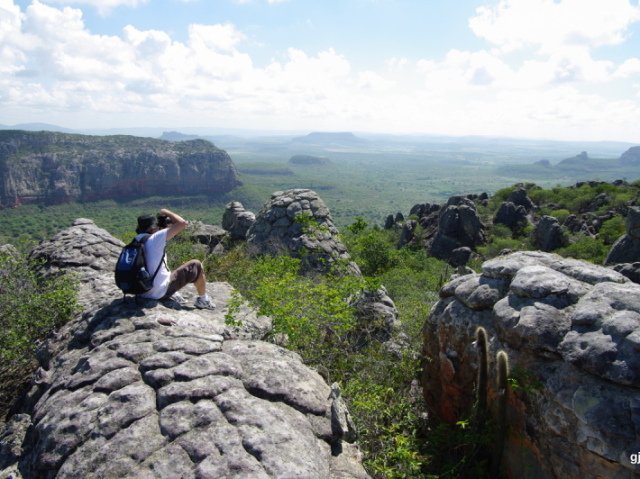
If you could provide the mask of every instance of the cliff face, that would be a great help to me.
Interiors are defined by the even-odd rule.
[[[152,195],[196,195],[230,191],[239,184],[236,168],[228,154],[203,139],[175,143],[156,139],[127,136],[90,136],[49,132],[32,132],[8,130],[0,132],[0,207],[14,206],[26,203],[62,203],[70,201],[88,201],[113,198],[122,199]]]

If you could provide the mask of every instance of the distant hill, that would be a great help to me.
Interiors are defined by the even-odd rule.
[[[576,156],[571,158],[567,158],[559,162],[558,165],[559,167],[566,166],[578,166],[586,164],[590,159],[587,152],[583,151],[583,152]]]
[[[363,144],[368,141],[357,137],[352,133],[348,132],[312,132],[305,136],[296,137],[291,141],[298,143],[321,144],[335,144],[344,145]]]
[[[175,131],[165,132],[160,136],[160,139],[168,141],[182,141],[198,139],[200,137],[197,135],[188,135]]]
[[[9,130],[43,131],[48,131],[66,133],[77,133],[77,131],[55,125],[44,123],[25,123],[11,126],[6,126],[4,125],[0,126],[0,129]]]
[[[625,165],[632,165],[636,166],[640,165],[640,146],[636,146],[631,148],[630,148],[622,154],[619,161]]]
[[[314,156],[306,155],[293,155],[289,160],[289,164],[306,165],[326,165],[331,163],[331,160],[325,157]]]

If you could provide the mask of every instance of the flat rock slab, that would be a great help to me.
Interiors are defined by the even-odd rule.
[[[207,283],[207,291],[217,305],[215,310],[194,309],[195,290],[190,285],[182,291],[188,302],[123,299],[113,284],[113,270],[121,244],[88,220],[81,220],[38,250],[49,261],[43,269],[55,272],[63,269],[75,272],[82,281],[79,299],[85,310],[40,347],[38,367],[30,390],[23,399],[20,414],[13,415],[0,432],[0,477],[45,479],[54,478],[306,478],[367,479],[356,445],[345,442],[332,426],[332,407],[336,401],[320,374],[305,366],[298,355],[267,341],[272,325],[271,318],[260,316],[245,303],[233,308],[233,325],[227,324],[233,289],[228,283]],[[98,238],[109,245],[91,249],[95,254],[86,254],[83,243],[100,244]]]

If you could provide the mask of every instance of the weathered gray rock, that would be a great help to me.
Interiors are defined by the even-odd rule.
[[[508,391],[508,422],[510,433],[505,447],[503,469],[507,477],[565,478],[638,477],[640,466],[631,464],[630,457],[640,449],[640,340],[640,287],[613,270],[541,252],[520,252],[485,262],[482,273],[458,277],[441,290],[441,299],[433,308],[424,325],[424,353],[430,360],[426,362],[423,375],[423,391],[432,413],[443,420],[453,423],[469,415],[475,400],[475,386],[478,368],[478,354],[474,343],[476,328],[482,325],[488,332],[492,372],[497,351],[506,350],[518,387]],[[495,374],[491,373],[490,384],[495,384]]]
[[[350,257],[345,246],[338,238],[338,230],[334,225],[329,209],[322,200],[314,191],[307,189],[293,189],[273,193],[270,200],[263,206],[248,234],[247,241],[252,252],[259,254],[286,253],[294,257],[301,258],[305,267],[311,270],[323,272],[329,270],[338,262],[349,262]],[[347,267],[355,272],[360,272],[354,262]]]
[[[549,216],[544,216],[535,227],[532,233],[532,244],[537,248],[544,252],[550,252],[566,245],[566,239],[563,234],[560,224],[556,218]]]
[[[213,253],[220,254],[224,252],[224,241],[228,235],[227,231],[219,226],[213,225],[206,225],[199,221],[195,222],[189,222],[186,229],[187,234],[194,243],[200,244],[206,246],[207,253]]]
[[[532,200],[528,196],[526,190],[523,188],[518,188],[511,192],[507,201],[512,203],[516,206],[521,206],[528,212],[532,211],[536,207]]]
[[[462,267],[466,265],[470,259],[472,254],[471,248],[467,247],[460,247],[453,250],[449,259],[449,264],[454,267]]]
[[[605,260],[605,264],[632,263],[640,261],[640,208],[633,207],[628,209],[626,225],[626,234],[616,241]]]
[[[640,262],[633,263],[623,263],[615,265],[611,268],[622,274],[633,282],[640,284]]]
[[[385,222],[384,228],[385,230],[389,230],[393,228],[395,224],[394,218],[393,215],[389,214],[386,219]]]
[[[21,414],[14,416],[0,433],[0,476],[17,478],[118,477],[153,478],[217,478],[221,477],[282,478],[368,478],[359,460],[356,446],[347,442],[354,434],[334,430],[334,396],[321,376],[304,365],[297,354],[262,340],[271,329],[271,321],[244,305],[233,316],[244,325],[232,328],[224,320],[232,290],[226,283],[209,283],[206,290],[218,306],[217,310],[200,310],[168,301],[124,301],[115,287],[98,290],[90,284],[80,290],[84,311],[44,344],[39,354],[40,365],[31,388],[22,401]],[[57,240],[44,244],[35,255],[51,254],[46,270],[76,270],[83,281],[110,282],[120,244],[85,219],[56,236]],[[188,299],[194,299],[189,286],[184,291]],[[98,236],[108,245],[98,246]]]
[[[72,274],[77,278],[80,289],[79,300],[83,308],[102,306],[106,304],[119,294],[113,276],[116,262],[124,243],[111,235],[105,230],[96,226],[94,222],[88,219],[81,218],[74,221],[73,226],[58,233],[50,240],[44,240],[30,254],[31,259],[45,260],[44,270],[52,274],[64,271]]]
[[[236,201],[232,201],[226,205],[225,211],[223,215],[222,223],[222,227],[231,234],[232,239],[238,239],[245,240],[247,237],[248,231],[255,221],[256,217],[253,213],[246,211],[241,203]]]
[[[391,339],[392,333],[399,325],[397,309],[393,300],[389,297],[385,288],[382,287],[376,290],[363,291],[351,300],[350,305],[356,309],[356,317],[360,319],[362,325],[361,329],[362,335],[357,342],[367,342],[371,340],[384,341]]]
[[[408,220],[404,223],[396,248],[400,249],[408,244],[412,241],[414,235],[414,231],[417,225],[418,224],[416,220]]]
[[[513,231],[521,229],[528,224],[527,211],[525,207],[521,205],[517,205],[510,201],[508,201],[501,204],[493,220],[495,224],[503,224]]]
[[[440,259],[448,260],[453,250],[460,247],[468,247],[472,249],[485,243],[485,236],[484,227],[479,217],[473,201],[463,196],[455,196],[450,198],[446,206],[437,217],[437,228],[429,222],[428,217],[419,223],[425,228],[426,247],[431,255]]]

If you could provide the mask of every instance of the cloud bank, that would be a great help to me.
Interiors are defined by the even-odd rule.
[[[46,3],[35,0],[23,10],[11,0],[0,0],[0,122],[10,124],[31,121],[44,121],[74,128],[124,126],[225,126],[253,128],[374,131],[397,133],[473,134],[567,139],[603,139],[640,141],[636,132],[640,119],[640,56],[612,60],[600,55],[599,48],[624,44],[629,38],[630,27],[640,20],[640,7],[625,0],[504,0],[478,9],[467,25],[484,45],[473,51],[450,48],[442,58],[379,58],[379,66],[357,71],[354,60],[338,47],[307,53],[292,43],[285,57],[257,67],[249,52],[247,35],[232,24],[189,24],[185,41],[176,41],[168,31],[141,30],[131,23],[117,35],[97,35],[86,28],[82,11],[72,5],[93,6],[104,14],[117,7],[135,8],[146,0],[50,0]]]

